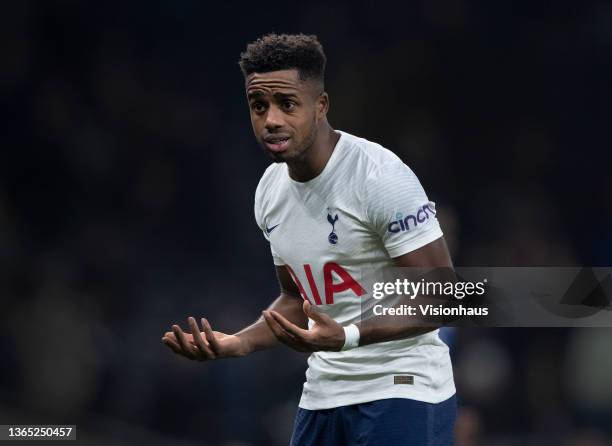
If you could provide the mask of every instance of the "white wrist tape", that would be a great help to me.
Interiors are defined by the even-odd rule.
[[[344,345],[341,350],[342,351],[352,349],[359,346],[360,334],[358,327],[354,324],[348,325],[350,326],[343,327],[345,334],[345,341]]]

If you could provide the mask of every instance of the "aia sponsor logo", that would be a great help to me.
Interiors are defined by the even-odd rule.
[[[365,289],[340,265],[334,262],[328,262],[323,267],[324,289],[325,304],[334,304],[334,294],[350,290],[358,297],[366,293]],[[303,265],[304,270],[312,296],[312,299],[306,291],[303,285],[294,271],[288,264],[286,266],[301,295],[304,300],[308,300],[311,304],[318,305],[324,304],[313,276],[312,269],[310,264]],[[334,276],[341,280],[334,280]]]
[[[436,212],[434,207],[428,203],[420,207],[419,207],[415,215],[410,214],[405,217],[399,211],[395,217],[397,219],[388,224],[388,231],[392,233],[396,233],[404,231],[408,231],[413,228],[435,216]]]

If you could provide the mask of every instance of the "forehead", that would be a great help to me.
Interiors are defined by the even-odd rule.
[[[297,69],[284,70],[262,73],[253,73],[247,76],[245,84],[247,95],[264,94],[276,92],[293,93],[303,92],[309,90],[309,83],[301,80]]]

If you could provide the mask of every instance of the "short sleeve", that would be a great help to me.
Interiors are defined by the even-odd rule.
[[[443,234],[436,216],[435,203],[429,200],[419,180],[409,167],[399,161],[381,166],[367,177],[364,186],[363,196],[365,203],[365,212],[368,223],[380,237],[390,257],[395,258],[415,250],[443,236]]]
[[[255,196],[254,211],[256,221],[265,238],[270,244],[270,248],[274,264],[277,266],[281,266],[285,265],[285,263],[275,250],[270,241],[269,235],[267,231],[266,224],[264,220],[263,214],[260,185],[256,190]]]

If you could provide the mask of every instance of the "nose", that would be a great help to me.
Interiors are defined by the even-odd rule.
[[[268,110],[266,117],[265,127],[268,131],[280,128],[284,125],[283,113],[279,108],[275,106],[271,106]]]

